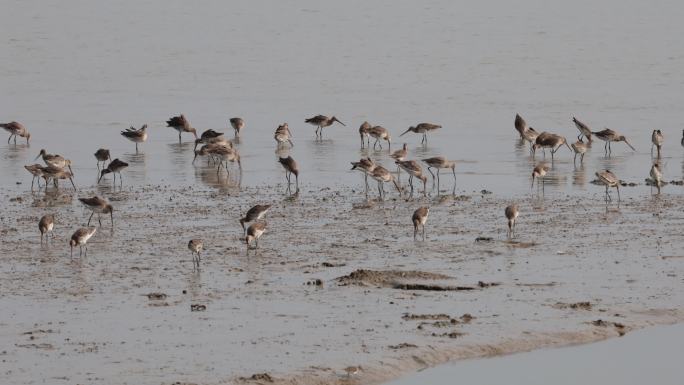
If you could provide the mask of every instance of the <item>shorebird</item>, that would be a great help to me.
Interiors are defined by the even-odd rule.
[[[272,205],[255,205],[247,211],[244,217],[240,219],[240,223],[246,233],[245,223],[253,222],[256,221],[261,220],[270,209]]]
[[[243,119],[238,117],[234,117],[229,120],[231,125],[234,130],[234,136],[239,138],[241,130],[244,128],[245,124]]]
[[[104,163],[108,160],[112,161],[111,160],[110,153],[109,149],[99,148],[94,155],[97,161],[97,167],[99,171],[100,169],[100,162],[102,162],[102,166],[104,169],[105,165]]]
[[[588,140],[588,144],[592,142],[592,136],[591,138],[592,133],[591,129],[585,124],[574,117],[573,116],[572,120],[579,131],[581,133],[577,136],[579,141],[582,137],[584,137]]]
[[[188,244],[188,249],[192,252],[193,264],[193,269],[197,269],[199,270],[201,258],[201,252],[203,249],[203,241],[200,239],[191,239]]]
[[[331,126],[334,122],[338,122],[344,126],[347,126],[345,124],[338,120],[335,116],[329,117],[322,115],[318,115],[311,118],[306,119],[305,122],[310,124],[316,127],[316,136],[322,138],[322,134],[324,126],[325,127]]]
[[[419,226],[422,226],[422,240],[425,241],[426,232],[425,231],[425,224],[428,218],[429,212],[429,207],[421,207],[416,210],[415,211],[412,216],[412,221],[414,228],[414,242],[417,236]]]
[[[344,370],[347,376],[347,378],[349,378],[353,375],[355,375],[359,373],[362,369],[361,366],[350,366],[345,368],[344,369]]]
[[[138,143],[144,143],[147,139],[147,134],[146,132],[147,124],[144,124],[140,129],[136,129],[132,126],[124,131],[121,131],[121,135],[135,143],[136,147],[136,154],[138,151]]]
[[[112,229],[113,227],[113,206],[104,199],[98,196],[96,196],[89,198],[78,198],[80,202],[93,212],[91,214],[88,221],[87,226],[89,226],[92,218],[95,213],[98,213],[98,220],[101,227],[102,225],[100,215],[109,213],[110,214]]]
[[[85,246],[85,255],[87,258],[87,241],[96,233],[97,229],[96,227],[88,227],[84,228],[81,228],[74,232],[71,238],[69,243],[71,248],[71,258],[73,258],[73,248],[78,245],[80,249],[79,256],[83,255],[84,248]]]
[[[100,178],[98,179],[98,183],[100,182],[103,176],[109,173],[113,173],[114,178],[113,182],[115,185],[116,175],[118,173],[120,177],[120,185],[122,185],[122,178],[121,171],[127,167],[128,167],[128,163],[122,161],[117,158],[112,161],[109,164],[106,168],[101,171]]]
[[[408,145],[404,142],[402,149],[394,151],[390,156],[392,158],[396,161],[404,161],[406,157],[408,154]],[[397,172],[397,179],[400,184],[401,184],[400,177],[400,168],[398,165]]]
[[[47,244],[49,238],[48,236],[51,232],[54,240],[54,233],[52,233],[54,225],[54,215],[49,214],[42,217],[39,221],[38,227],[41,234],[41,245],[43,242],[43,238],[44,234],[45,236]]]
[[[41,149],[40,153],[38,155],[35,159],[41,157],[47,166],[49,166],[61,169],[68,167],[72,175],[74,174],[71,168],[71,161],[59,155],[53,154],[48,154],[45,149]]]
[[[422,159],[423,162],[427,164],[427,168],[433,178],[433,187],[434,185],[435,175],[431,169],[436,167],[437,171],[436,175],[437,183],[437,189],[439,195],[439,190],[440,176],[439,178],[440,169],[445,168],[451,168],[454,178],[454,182],[453,191],[455,191],[456,183],[455,165],[455,161],[450,161],[446,158],[442,156],[438,156],[436,157]]]
[[[404,132],[399,136],[402,136],[409,132],[413,132],[418,134],[422,134],[423,136],[421,143],[427,144],[427,133],[438,129],[442,127],[441,125],[432,124],[430,123],[420,123],[415,126],[411,126]]]
[[[629,143],[624,135],[620,135],[615,131],[607,128],[603,130],[598,132],[592,132],[596,137],[606,142],[604,149],[606,155],[610,155],[612,153],[611,146],[611,142],[615,142],[624,141],[633,151],[637,150]]]
[[[533,150],[533,146],[535,143],[537,138],[540,134],[535,130],[531,127],[527,127],[529,128],[523,133],[523,139],[528,142],[529,142],[530,146],[530,151],[532,154]]]
[[[35,180],[38,179],[38,187],[40,190],[40,177],[44,177],[42,172],[43,166],[39,164],[34,164],[32,165],[26,165],[24,166],[27,171],[31,173],[33,177],[32,180],[31,191],[33,191],[33,188]]]
[[[409,174],[409,183],[411,191],[410,194],[412,197],[414,188],[413,185],[413,178],[416,177],[422,181],[424,185],[424,189],[423,193],[426,197],[426,189],[427,177],[423,175],[422,168],[418,162],[414,160],[402,161],[397,160],[395,163],[402,169]]]
[[[203,132],[200,137],[195,140],[195,144],[194,149],[195,151],[199,143],[207,144],[214,140],[223,136],[223,133],[219,132],[216,132],[216,131],[212,129],[208,129]]]
[[[388,130],[381,126],[375,126],[370,129],[369,134],[372,137],[376,139],[374,143],[373,149],[375,149],[377,144],[381,150],[382,146],[379,141],[382,140],[386,140],[388,144],[388,152],[391,148],[391,137]]]
[[[552,156],[552,160],[553,162],[555,152],[564,144],[567,146],[570,151],[573,151],[571,147],[568,144],[566,138],[559,135],[553,134],[547,132],[543,132],[538,135],[533,146],[533,153],[536,153],[536,148],[549,148]]]
[[[661,187],[663,183],[662,180],[662,171],[661,171],[659,162],[655,161],[650,170],[650,174],[653,184],[654,184],[656,185],[658,192],[659,195],[661,191]]]
[[[588,148],[587,144],[585,144],[581,138],[576,142],[570,145],[575,153],[573,163],[575,163],[577,155],[580,155],[581,163],[583,163],[583,158]]]
[[[222,167],[223,166],[229,175],[228,162],[237,162],[241,176],[242,174],[242,170],[240,154],[237,150],[224,146],[219,145],[217,146],[213,146],[209,148],[209,153],[217,159],[219,163],[217,170],[217,175]]]
[[[366,138],[368,142],[368,148],[370,145],[370,131],[372,127],[371,124],[366,121],[365,121],[360,125],[359,129],[359,133],[361,141],[361,147],[363,150],[364,146],[364,138]]]
[[[525,120],[518,114],[516,114],[514,125],[515,128],[518,132],[520,136],[520,140],[525,140],[525,132],[530,128]]]
[[[247,245],[247,250],[249,251],[251,242],[255,243],[254,249],[258,249],[258,241],[265,231],[268,222],[262,221],[260,222],[256,222],[249,226],[247,230],[247,234],[245,238],[245,241]]]
[[[14,138],[14,143],[16,146],[16,137],[18,136],[26,138],[27,144],[28,146],[31,135],[27,130],[21,123],[14,121],[7,123],[0,123],[0,126],[10,133],[7,143],[9,144],[13,136]]]
[[[386,169],[380,165],[376,165],[370,176],[378,182],[378,186],[379,196],[381,200],[384,200],[385,193],[384,188],[384,183],[391,181],[395,186],[397,190],[401,196],[401,187],[397,183],[392,174]]]
[[[508,237],[509,239],[514,236],[515,226],[516,220],[519,214],[519,210],[517,204],[506,206],[505,211],[505,215],[507,219],[508,223]]]
[[[358,170],[364,173],[364,177],[366,189],[366,194],[367,196],[369,187],[368,182],[368,175],[372,174],[373,171],[376,166],[376,164],[372,161],[370,157],[366,158],[362,158],[359,162],[351,162],[352,166],[351,170]]]
[[[274,134],[274,138],[277,142],[277,146],[279,147],[286,142],[289,142],[290,146],[293,147],[295,146],[291,140],[292,136],[287,123],[283,123],[277,127]]]
[[[71,182],[74,190],[77,190],[73,181],[73,175],[72,173],[61,168],[54,166],[50,165],[46,167],[41,167],[41,172],[43,177],[45,181],[45,190],[47,191],[48,180],[52,179],[55,187],[58,187],[58,181],[62,179],[69,179]]]
[[[542,163],[534,167],[532,174],[532,180],[531,189],[534,185],[534,181],[536,177],[537,179],[538,188],[541,180],[542,189],[543,191],[544,185],[544,178],[550,168],[545,164]]]
[[[653,147],[655,146],[657,149],[657,158],[661,158],[661,148],[664,141],[664,138],[662,134],[661,130],[653,130],[652,137],[652,141],[651,156],[653,156]]]
[[[286,178],[288,182],[288,190],[290,190],[291,180],[291,175],[294,174],[296,179],[296,190],[299,191],[298,182],[298,177],[299,171],[297,162],[290,156],[286,158],[279,157],[279,163],[282,165],[286,172]]]
[[[168,127],[170,127],[178,131],[179,143],[181,142],[181,133],[185,132],[194,134],[195,139],[197,139],[196,129],[191,126],[189,122],[183,114],[172,117],[166,121]]]
[[[216,159],[215,155],[211,152],[220,147],[224,147],[231,148],[221,144],[205,144],[198,150],[194,150],[194,157],[192,162],[193,164],[198,156],[208,156],[208,163],[213,162],[215,163]]]
[[[606,201],[612,200],[611,199],[608,191],[610,187],[615,187],[617,191],[618,197],[618,203],[620,200],[619,186],[620,182],[619,179],[610,170],[606,170],[601,172],[595,172],[599,183],[605,185],[606,188],[605,193],[605,197]]]

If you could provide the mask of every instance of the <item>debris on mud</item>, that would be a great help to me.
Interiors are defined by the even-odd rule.
[[[435,333],[430,334],[434,337],[446,337],[454,339],[465,335],[465,333],[454,331],[450,332],[444,333],[441,334]]]
[[[388,348],[394,350],[404,349],[411,348],[417,348],[417,345],[412,344],[408,343],[399,343],[401,344],[393,345],[389,345]]]
[[[32,348],[46,350],[50,350],[55,349],[53,345],[49,343],[43,343],[39,344],[15,344],[16,347],[27,348]]]
[[[347,275],[336,278],[340,286],[348,286],[352,285],[361,286],[371,286],[397,288],[397,286],[402,285],[401,281],[408,280],[444,280],[453,278],[446,275],[434,273],[418,271],[402,271],[394,270],[382,271],[359,269]]]
[[[615,328],[617,332],[621,337],[625,335],[627,330],[625,325],[621,323],[608,321],[605,321],[601,319],[600,319],[589,322],[591,325],[599,327],[607,327],[611,326]]]
[[[478,281],[478,287],[483,288],[498,286],[502,283],[496,282],[490,282]]]
[[[441,313],[443,314],[415,314],[405,313],[402,317],[403,320],[447,320],[451,319],[451,316]]]
[[[191,311],[193,312],[206,311],[207,307],[206,305],[200,304],[191,304]]]
[[[559,309],[563,309],[584,310],[592,310],[592,304],[588,301],[581,301],[583,302],[569,303],[558,302],[552,307]]]
[[[473,290],[476,288],[468,286],[456,286],[442,285],[430,284],[408,283],[397,283],[391,287],[396,289],[407,290],[414,290],[437,291],[468,291]]]
[[[475,242],[489,242],[493,241],[493,237],[482,236],[478,236],[475,240]]]
[[[306,282],[306,285],[311,286],[323,286],[323,281],[320,279],[311,279]]]
[[[249,377],[239,377],[238,380],[244,382],[248,382],[255,381],[272,383],[274,382],[274,378],[270,375],[267,373],[256,373]]]
[[[338,263],[324,262],[320,265],[323,267],[341,267],[346,266],[346,263]]]
[[[151,293],[147,294],[148,299],[151,300],[163,300],[167,298],[167,295],[164,293],[153,292],[155,293]]]

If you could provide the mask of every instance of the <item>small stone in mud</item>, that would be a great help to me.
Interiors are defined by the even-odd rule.
[[[200,304],[191,304],[191,311],[194,312],[200,311],[204,311],[207,309],[206,305]]]
[[[19,197],[14,197],[16,198],[10,198],[10,202],[15,202],[19,203],[23,202],[23,198]]]
[[[148,299],[151,300],[163,300],[167,298],[167,296],[165,293],[161,293],[155,292],[156,293],[151,293],[147,294]]]
[[[434,333],[430,334],[434,337],[443,337],[454,338],[458,338],[464,335],[465,335],[465,333],[454,331],[452,332],[444,333],[440,334]]]
[[[554,307],[561,309],[567,309],[567,308],[575,310],[591,310],[592,308],[592,304],[588,301],[581,301],[583,302],[570,303],[566,303],[558,302]]]
[[[320,279],[313,279],[306,282],[306,285],[321,286],[323,285],[323,281]]]
[[[447,320],[451,318],[449,315],[441,313],[442,314],[415,314],[405,313],[402,317],[403,320]]]
[[[321,266],[326,267],[339,267],[346,266],[346,263],[339,263],[323,262],[321,265]]]

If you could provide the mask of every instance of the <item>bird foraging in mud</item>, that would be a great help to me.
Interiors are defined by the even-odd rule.
[[[94,155],[97,161],[97,167],[99,171],[100,169],[100,163],[102,163],[102,168],[106,167],[105,166],[105,162],[108,160],[112,161],[111,160],[110,153],[109,149],[99,148]]]
[[[508,238],[511,239],[514,235],[516,220],[519,214],[519,210],[517,204],[513,204],[505,207],[505,215],[507,219],[508,227]]]
[[[338,120],[335,116],[329,117],[322,115],[318,115],[311,118],[306,119],[305,122],[310,124],[316,127],[316,132],[315,130],[316,137],[322,139],[323,128],[330,126],[335,122],[337,122],[345,126],[345,124]]]
[[[41,234],[41,245],[43,242],[43,237],[45,234],[45,241],[47,245],[49,237],[50,232],[54,240],[54,233],[52,233],[54,225],[54,215],[49,214],[42,217],[39,221],[38,227]]]
[[[294,173],[296,180],[296,191],[299,192],[298,177],[299,171],[297,162],[290,156],[286,158],[280,157],[278,162],[282,165],[286,172],[286,177],[288,184],[287,190],[290,191],[291,181],[291,177]]]
[[[69,242],[71,250],[71,258],[73,258],[73,248],[78,245],[80,249],[79,256],[85,255],[83,256],[87,257],[87,243],[90,238],[96,233],[97,229],[96,227],[87,227],[78,229],[72,236]],[[85,253],[83,252],[85,247]]]
[[[270,209],[272,205],[255,205],[247,211],[244,217],[240,219],[240,223],[246,235],[246,231],[245,223],[257,221],[262,219]]]
[[[247,234],[245,238],[248,252],[251,247],[251,243],[254,242],[254,246],[253,249],[258,249],[258,241],[265,231],[268,222],[263,221],[257,222],[249,226],[247,230]]]
[[[597,179],[599,183],[605,185],[606,189],[605,190],[605,200],[608,201],[612,200],[609,194],[609,187],[615,187],[617,191],[618,197],[618,202],[620,202],[620,197],[619,186],[620,182],[616,175],[609,170],[607,170],[600,172],[596,172]]]
[[[90,226],[91,219],[95,213],[98,213],[98,220],[101,227],[102,225],[100,215],[109,213],[110,215],[112,228],[113,230],[113,206],[104,199],[98,196],[96,196],[89,198],[78,198],[80,202],[90,210],[92,211],[88,221],[87,226]]]
[[[412,221],[414,228],[414,242],[416,239],[419,227],[422,226],[422,240],[425,241],[426,235],[425,225],[428,218],[429,212],[429,207],[425,206],[419,208],[415,210],[412,216]]]
[[[122,161],[117,158],[112,161],[109,164],[105,169],[101,170],[101,173],[97,183],[99,183],[106,174],[111,173],[113,174],[113,182],[115,186],[116,174],[119,174],[120,184],[122,186],[122,178],[121,171],[127,167],[128,167],[128,163]]]
[[[188,249],[192,252],[193,264],[193,269],[199,270],[201,258],[201,252],[203,249],[203,241],[200,239],[191,239],[188,244]]]
[[[10,133],[7,143],[10,143],[11,138],[14,138],[14,143],[16,146],[16,137],[19,136],[25,138],[28,146],[31,135],[25,127],[21,123],[14,121],[7,123],[0,123],[0,127],[4,128],[8,132]]]
[[[404,132],[400,136],[400,137],[409,132],[417,133],[418,134],[422,134],[422,139],[421,143],[427,145],[427,133],[434,131],[443,127],[440,125],[428,123],[420,123],[415,126],[411,126]]]

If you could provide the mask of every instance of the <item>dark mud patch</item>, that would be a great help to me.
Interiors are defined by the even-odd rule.
[[[455,331],[451,331],[453,332],[439,333],[432,333],[431,335],[434,337],[447,337],[453,339],[459,338],[465,335],[466,335],[466,333]]]
[[[388,348],[393,350],[397,350],[413,348],[417,348],[418,346],[414,344],[406,343],[399,343],[401,344],[393,345],[389,345]]]
[[[568,303],[558,302],[552,307],[559,309],[585,310],[590,311],[588,310],[592,310],[592,306],[591,302],[587,301],[581,301],[583,302]]]
[[[241,382],[246,382],[267,383],[273,383],[274,379],[270,374],[266,373],[257,373],[247,377],[240,377],[237,379]]]
[[[623,336],[626,334],[627,330],[626,326],[624,324],[617,322],[607,321],[600,319],[589,322],[592,325],[598,327],[606,328],[607,327],[613,327],[619,335],[619,336]]]
[[[167,295],[164,293],[150,293],[145,296],[147,296],[149,300],[163,300],[167,298]]]
[[[392,286],[392,288],[403,290],[432,291],[469,291],[477,289],[475,287],[467,286],[460,286],[442,285],[432,284],[410,283],[397,283]]]
[[[436,286],[438,291],[443,286],[418,283],[406,283],[407,280],[444,280],[453,278],[446,275],[420,271],[404,271],[392,270],[384,271],[359,269],[347,275],[339,277],[335,279],[340,286],[370,286],[394,288],[404,288],[402,286],[406,286],[405,290],[431,290],[428,288],[419,288],[422,286]],[[411,289],[407,287],[415,287],[417,288]]]

